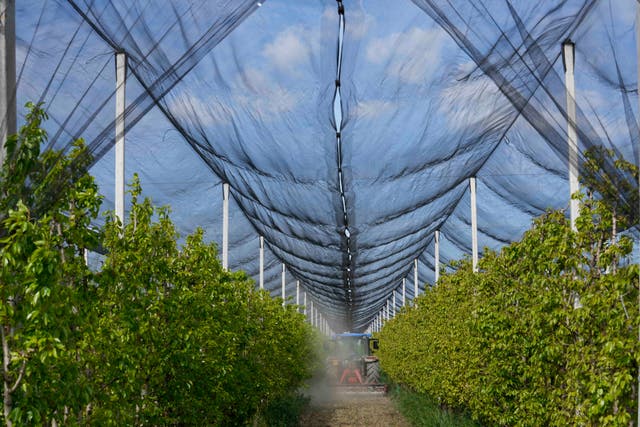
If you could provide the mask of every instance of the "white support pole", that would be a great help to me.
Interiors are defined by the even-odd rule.
[[[313,315],[314,311],[313,300],[310,300],[309,316],[308,317],[310,321],[309,323],[313,326],[314,326]]]
[[[386,319],[387,321],[390,320],[391,316],[390,315],[390,299],[387,299],[386,306]]]
[[[435,279],[434,281],[437,286],[437,284],[439,279],[440,269],[440,231],[436,229],[435,234],[435,244],[434,253],[435,259],[434,263],[435,263],[434,269]]]
[[[305,290],[304,295],[304,300],[303,298],[304,303],[303,312],[304,310],[304,315],[307,316],[307,294]]]
[[[402,281],[402,306],[404,307],[406,304],[406,278],[403,278]]]
[[[579,191],[578,170],[578,147],[576,121],[576,109],[575,86],[574,72],[575,60],[575,45],[571,40],[567,39],[562,44],[563,61],[565,73],[566,103],[567,101],[568,142],[568,160],[569,174],[570,196]],[[579,200],[574,199],[570,199],[570,217],[572,230],[576,231],[575,221],[579,213]]]
[[[259,242],[260,240],[259,262],[259,285],[260,289],[264,289],[264,237],[260,235]]]
[[[127,58],[125,52],[118,52],[115,57],[116,63],[116,102],[115,125],[115,213],[118,219],[124,224],[125,216],[124,211],[125,201],[125,117],[126,95],[126,84]]]
[[[476,182],[476,178],[472,176],[469,180],[471,200],[470,201],[471,207],[472,249],[472,266],[473,272],[478,272],[478,249],[477,226],[477,209]]]
[[[228,256],[229,234],[229,183],[223,183],[223,218],[222,241],[222,264],[224,270],[228,270],[228,262],[229,258]]]
[[[417,257],[414,261],[414,300],[418,295],[419,291],[418,278],[418,260]]]
[[[318,310],[316,306],[314,305],[312,312],[312,325],[315,327],[317,327],[317,316]]]
[[[299,296],[300,290],[300,283],[298,279],[296,282],[296,306],[299,306],[300,304],[300,294]],[[297,308],[297,311],[299,311],[299,308]]]
[[[392,308],[393,306],[392,313],[392,317],[395,317],[396,313],[396,291],[395,288],[392,292]]]
[[[281,290],[282,296],[282,306],[284,307],[286,303],[286,267],[284,263],[282,265]]]
[[[0,0],[0,121],[0,168],[4,162],[5,156],[5,143],[9,135],[16,134],[17,125],[16,104],[16,65],[15,50],[15,0]]]

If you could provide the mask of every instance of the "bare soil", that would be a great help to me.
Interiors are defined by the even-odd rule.
[[[366,395],[346,396],[334,395],[330,399],[324,398],[318,399],[313,396],[310,406],[301,418],[300,425],[304,427],[332,427],[336,426],[351,427],[410,427],[410,425],[397,410],[392,402],[387,396],[375,395]]]

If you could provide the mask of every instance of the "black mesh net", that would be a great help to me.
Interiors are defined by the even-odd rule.
[[[296,298],[296,280],[334,329],[364,330],[406,278],[406,300],[414,297],[414,263],[417,259],[419,290],[434,283],[434,232],[441,231],[440,260],[442,265],[471,253],[471,216],[469,178],[476,177],[479,247],[498,248],[520,237],[533,218],[549,208],[566,208],[569,200],[567,132],[569,121],[561,45],[567,38],[575,43],[576,119],[579,168],[589,147],[605,146],[638,165],[639,161],[635,0],[575,0],[532,2],[493,0],[334,1],[164,0],[20,0],[16,6],[18,106],[28,101],[43,101],[51,118],[47,123],[50,147],[66,148],[75,137],[84,136],[95,158],[92,170],[105,196],[105,209],[113,209],[115,113],[115,52],[126,52],[128,69],[126,104],[126,176],[139,172],[145,193],[158,204],[171,204],[175,222],[183,236],[202,226],[210,240],[222,242],[222,182],[231,186],[229,261],[231,269],[243,269],[258,280],[260,235],[265,238],[264,285],[275,296],[281,295],[281,265],[286,264],[286,296]],[[634,193],[619,193],[621,203],[633,204]],[[620,174],[609,163],[603,174]]]

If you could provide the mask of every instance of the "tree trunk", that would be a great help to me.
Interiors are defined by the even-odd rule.
[[[7,427],[12,427],[12,422],[9,417],[9,415],[12,409],[12,393],[10,381],[9,364],[10,366],[10,350],[8,340],[8,334],[10,327],[4,324],[0,329],[2,342],[3,359],[2,362],[3,386],[3,411],[5,423]]]

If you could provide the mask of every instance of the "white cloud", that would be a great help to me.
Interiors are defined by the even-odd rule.
[[[370,99],[372,100],[361,101],[357,104],[355,108],[354,115],[363,118],[373,118],[391,111],[395,108],[397,108],[397,102],[394,102],[376,99]]]
[[[439,68],[441,61],[441,56],[444,46],[448,39],[445,33],[438,28],[425,29],[414,27],[404,32],[391,34],[383,38],[377,38],[371,41],[366,49],[366,59],[375,64],[386,64],[390,74],[397,77],[404,83],[417,84],[427,81]]]
[[[235,84],[236,88],[232,102],[249,110],[254,110],[259,114],[265,114],[278,113],[293,110],[300,100],[298,96],[293,92],[281,86],[262,71],[255,68],[247,68],[238,77]],[[247,94],[247,87],[252,94]]]
[[[178,120],[189,123],[193,123],[197,122],[205,127],[229,123],[230,111],[218,99],[210,97],[203,99],[192,95],[188,96],[185,92],[180,92],[178,96],[172,96],[171,93],[166,97],[167,101],[167,108]]]
[[[494,122],[506,112],[512,109],[510,104],[489,78],[484,76],[473,78],[459,82],[454,82],[451,86],[444,88],[439,97],[442,101],[439,106],[438,111],[446,118],[447,128],[451,131],[462,131],[467,128],[475,128],[481,132],[484,126]]]
[[[268,92],[273,85],[273,82],[269,80],[264,72],[254,68],[247,68],[237,76],[236,86],[240,88],[246,87],[257,94],[264,94]]]
[[[360,39],[364,37],[369,31],[375,21],[373,16],[361,10],[357,10],[346,16],[348,20],[345,28],[346,36],[352,39]]]
[[[269,116],[275,115],[292,111],[300,101],[299,97],[294,93],[282,88],[276,88],[261,96],[254,96],[240,95],[234,96],[232,101],[235,106],[251,112],[253,115],[261,117],[264,121],[278,120],[278,116],[274,116],[269,120]]]
[[[310,62],[312,49],[315,43],[313,39],[315,32],[305,31],[301,26],[292,26],[277,34],[273,41],[264,47],[263,54],[266,58],[274,67],[280,71],[292,73],[296,73],[296,67],[306,62]]]
[[[346,24],[345,29],[346,37],[352,40],[355,39],[360,39],[367,35],[375,20],[374,16],[367,13],[360,9],[346,8],[345,11],[345,16]],[[323,25],[328,28],[332,28],[331,25],[335,26],[335,33],[327,33],[330,37],[335,38],[338,33],[338,15],[336,6],[325,7],[322,15],[323,21]]]

